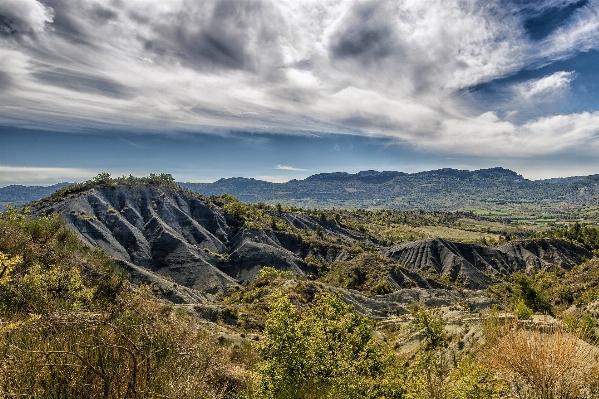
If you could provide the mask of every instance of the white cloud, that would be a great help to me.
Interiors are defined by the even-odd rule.
[[[580,9],[568,23],[539,42],[532,42],[526,35],[519,10],[483,0],[455,0],[357,1],[351,0],[209,1],[200,3],[189,0],[83,1],[57,2],[54,11],[35,0],[0,0],[0,14],[14,16],[25,30],[39,32],[38,38],[24,43],[0,36],[0,96],[9,99],[0,105],[0,121],[15,125],[82,129],[96,125],[162,130],[221,131],[231,129],[275,132],[319,132],[379,135],[406,140],[422,148],[448,149],[459,153],[493,152],[527,154],[543,154],[569,147],[572,143],[558,139],[568,134],[576,143],[592,137],[595,114],[579,114],[549,117],[516,124],[500,119],[490,110],[479,115],[455,99],[459,90],[514,73],[523,68],[539,66],[586,49],[599,47],[599,5],[592,3]],[[535,101],[566,89],[575,73],[563,71],[517,87],[522,98]],[[533,4],[538,10],[555,5],[553,0]]]
[[[575,77],[575,72],[570,72],[560,71],[551,75],[538,79],[525,82],[520,84],[515,87],[515,91],[524,99],[529,100],[535,97],[537,101],[538,97],[549,96],[554,96],[563,92],[569,88],[569,84]]]
[[[0,165],[0,185],[20,184],[27,185],[46,185],[53,184],[57,182],[78,182],[88,180],[100,172],[81,168],[40,167],[25,167]]]
[[[278,170],[296,171],[307,171],[307,169],[297,168],[290,166],[282,165],[278,165],[274,168]]]
[[[587,148],[599,144],[599,112],[564,115],[559,115],[541,118],[519,125],[500,119],[491,111],[474,118],[462,119],[449,119],[443,122],[443,130],[435,140],[423,141],[417,144],[426,148],[455,153],[485,156],[499,156],[526,157],[546,155],[574,148]]]
[[[39,33],[44,31],[47,23],[53,23],[53,9],[45,6],[36,0],[0,0],[0,16],[4,16],[9,25],[5,27],[5,29],[21,33],[35,32]],[[0,25],[0,34],[2,31],[2,25]]]

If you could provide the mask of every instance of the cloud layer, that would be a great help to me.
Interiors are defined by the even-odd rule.
[[[598,110],[565,113],[551,105],[539,111],[539,104],[557,103],[568,91],[578,72],[571,70],[558,71],[536,79],[515,83],[506,91],[515,107],[505,114],[470,103],[463,94],[475,86],[573,57],[582,52],[599,48],[599,5],[597,1],[486,1],[434,0],[426,1],[282,0],[274,1],[208,0],[200,2],[189,0],[95,0],[0,0],[0,97],[10,100],[0,103],[0,124],[71,130],[97,126],[162,131],[180,130],[219,133],[242,130],[294,134],[314,132],[385,136],[426,151],[439,151],[475,155],[507,155],[521,157],[551,154],[575,147],[597,148]],[[513,114],[526,115],[528,109],[534,109],[534,117],[515,120]]]

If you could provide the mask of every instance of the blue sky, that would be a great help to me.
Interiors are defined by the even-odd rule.
[[[599,1],[439,0],[366,1],[348,0],[208,0],[200,2],[189,0],[0,0],[0,184],[42,184],[85,180],[104,170],[114,175],[172,173],[178,181],[213,181],[223,177],[244,176],[279,182],[323,172],[373,169],[412,172],[447,167],[470,169],[500,166],[515,170],[530,179],[599,173]]]

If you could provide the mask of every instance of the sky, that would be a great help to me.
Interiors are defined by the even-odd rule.
[[[86,180],[103,171],[115,176],[170,172],[178,181],[209,182],[228,177],[248,177],[278,182],[324,172],[374,170],[413,172],[449,167],[469,170],[499,166],[511,169],[530,179],[599,174],[599,0],[399,0],[395,1],[333,0],[0,0],[0,186],[12,184],[39,185]]]

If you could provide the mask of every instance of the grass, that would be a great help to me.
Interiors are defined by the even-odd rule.
[[[536,399],[579,398],[595,389],[595,369],[597,365],[597,350],[570,333],[559,323],[543,327],[537,326],[527,328],[516,321],[500,325],[498,334],[488,342],[487,346],[481,355],[483,362],[510,386],[514,397]]]

